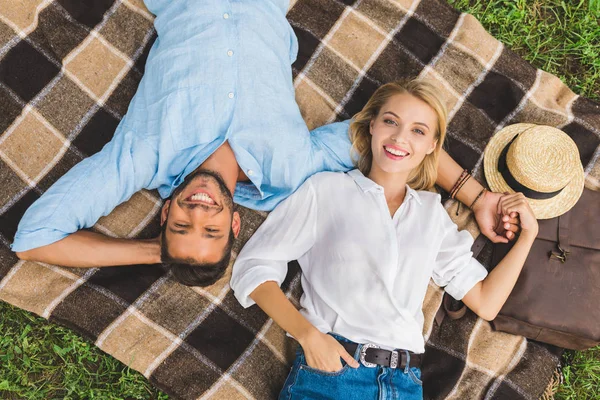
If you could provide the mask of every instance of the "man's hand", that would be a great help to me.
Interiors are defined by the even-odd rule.
[[[533,239],[537,236],[539,228],[538,223],[527,199],[522,193],[515,193],[502,196],[498,206],[499,211],[504,215],[517,213],[521,230],[521,236],[528,235]]]
[[[342,369],[341,358],[353,368],[358,368],[359,364],[345,349],[336,339],[329,335],[321,333],[320,331],[314,330],[299,342],[304,352],[308,366],[323,371],[332,372],[336,372]]]
[[[476,203],[473,208],[474,215],[482,234],[489,238],[494,243],[507,243],[515,238],[519,228],[518,214],[515,211],[507,215],[502,213],[502,209],[498,206],[503,195],[504,194],[486,191],[480,199]]]

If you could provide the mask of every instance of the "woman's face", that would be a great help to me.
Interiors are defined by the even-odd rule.
[[[411,170],[419,166],[426,155],[430,154],[434,151],[436,144],[435,136],[437,127],[437,116],[435,112],[428,104],[408,93],[404,93],[393,96],[384,104],[379,113],[370,123],[370,132],[372,136],[371,147],[373,154],[373,161],[372,170],[378,170],[388,173],[404,173],[408,176]]]

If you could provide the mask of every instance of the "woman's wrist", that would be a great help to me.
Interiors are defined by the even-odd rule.
[[[538,233],[538,229],[533,229],[535,230],[522,230],[519,235],[518,241],[523,241],[528,243],[531,244],[535,241],[536,238]]]
[[[317,329],[311,324],[307,322],[307,325],[302,328],[297,335],[293,335],[290,331],[289,333],[296,338],[299,343],[304,347],[303,344],[305,344],[310,341],[312,337],[321,333],[318,329]]]

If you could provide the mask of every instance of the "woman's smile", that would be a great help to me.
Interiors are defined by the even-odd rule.
[[[410,155],[410,153],[406,150],[397,146],[391,145],[385,145],[384,148],[384,152],[387,157],[395,161],[402,160]]]

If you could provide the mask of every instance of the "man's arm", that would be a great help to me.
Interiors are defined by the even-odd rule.
[[[464,169],[443,149],[440,153],[436,184],[438,185],[448,192],[450,192],[453,186],[460,176]],[[471,177],[457,193],[456,198],[464,204],[468,206],[472,203],[483,188],[483,186],[475,179]]]
[[[477,222],[482,233],[494,243],[505,243],[515,238],[515,233],[519,230],[518,223],[517,214],[504,215],[498,212],[498,205],[502,194],[486,191],[478,198],[484,187],[474,178],[470,178],[466,182],[460,189],[455,198],[467,206],[471,206],[476,198],[477,200],[473,207],[473,211]],[[436,183],[449,193],[463,171],[463,168],[458,164],[443,149],[440,154],[438,169],[438,174]]]
[[[27,211],[20,222],[12,247],[19,257],[26,260],[44,262],[58,265],[78,267],[93,267],[109,265],[127,265],[141,263],[155,263],[161,261],[156,258],[156,249],[160,255],[159,241],[128,240],[109,237],[98,233],[79,231],[83,229],[92,227],[100,217],[108,214],[119,204],[129,199],[134,193],[148,185],[153,175],[152,165],[155,165],[155,152],[131,132],[123,131],[121,124],[112,140],[99,152],[77,164],[44,193]]]
[[[54,243],[22,252],[16,252],[17,256],[23,260],[38,261],[68,267],[96,267],[141,264],[151,264],[160,263],[160,243],[159,239],[138,240],[114,238],[98,233],[87,231],[78,231]]]
[[[331,123],[321,126],[310,131],[310,137],[313,147],[313,153],[310,158],[313,164],[310,174],[325,171],[342,172],[346,172],[355,168],[351,155],[351,145],[349,137],[349,128],[351,120]]]

